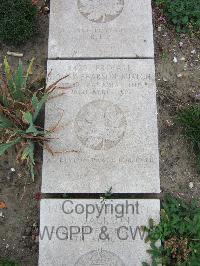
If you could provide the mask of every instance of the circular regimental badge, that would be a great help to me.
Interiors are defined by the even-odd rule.
[[[113,20],[121,14],[123,10],[124,6],[124,0],[78,0],[78,9],[81,14],[89,20],[93,22],[101,23],[105,23]]]
[[[75,262],[75,266],[97,266],[95,265],[104,266],[125,266],[125,265],[121,259],[115,254],[114,253],[103,250],[99,251],[98,250],[94,250],[87,253],[80,257],[76,263]]]
[[[93,101],[87,104],[81,108],[77,115],[75,119],[75,126],[74,124],[76,134],[81,143],[89,148],[96,150],[107,150],[117,145],[123,137],[125,133],[126,127],[126,120],[125,116],[123,112],[119,106],[108,101],[100,100],[96,100],[98,101]]]

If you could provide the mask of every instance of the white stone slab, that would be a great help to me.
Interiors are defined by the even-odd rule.
[[[75,58],[79,57],[83,58],[112,57],[116,58],[123,57],[154,57],[153,35],[152,18],[151,0],[145,0],[141,1],[135,0],[64,0],[51,0],[50,28],[49,33],[49,50],[48,54],[49,58]]]
[[[57,97],[46,104],[45,126],[47,130],[55,127],[57,123],[61,119],[52,137],[55,138],[48,144],[55,153],[53,157],[48,151],[44,149],[42,188],[42,193],[105,193],[111,186],[114,193],[160,193],[159,170],[159,163],[156,116],[156,93],[154,75],[154,60],[148,60],[88,60],[48,61],[48,72],[51,72],[51,79],[48,84],[67,74],[71,75],[60,85],[66,87],[67,82],[74,85],[61,97]]]
[[[107,266],[141,266],[143,261],[150,263],[151,261],[150,257],[146,250],[149,249],[149,244],[145,243],[146,233],[142,230],[141,226],[148,225],[149,218],[153,218],[155,222],[159,222],[160,200],[133,200],[129,199],[113,200],[106,200],[104,203],[97,199],[77,200],[46,199],[41,201],[40,218],[40,236],[39,259],[39,266],[92,266],[96,265]]]

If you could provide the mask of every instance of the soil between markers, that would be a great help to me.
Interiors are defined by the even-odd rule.
[[[186,107],[192,103],[199,102],[200,98],[196,96],[200,93],[200,39],[195,36],[190,37],[184,34],[178,36],[172,27],[161,21],[162,17],[158,10],[154,8],[154,35],[155,51],[156,73],[157,94],[158,112],[159,141],[160,157],[160,168],[161,188],[162,192],[168,192],[172,193],[176,196],[189,200],[194,197],[200,199],[200,175],[197,171],[196,159],[192,149],[191,143],[183,136],[181,128],[175,122],[177,114],[182,108]]]
[[[195,95],[200,94],[200,41],[196,36],[190,37],[186,35],[177,36],[173,28],[169,27],[166,23],[162,22],[160,14],[158,10],[154,10],[154,28],[157,90],[159,134],[160,160],[160,168],[161,186],[162,192],[170,192],[179,197],[189,200],[193,197],[200,198],[200,177],[197,171],[195,158],[190,143],[181,135],[181,129],[173,122],[179,109],[195,101]],[[11,151],[5,157],[0,158],[0,201],[4,201],[7,205],[7,209],[0,210],[0,258],[12,259],[25,266],[36,266],[38,258],[38,238],[40,185],[41,181],[41,167],[42,161],[40,152],[37,156],[37,168],[38,172],[34,184],[30,178],[24,167],[16,163],[15,156],[15,151]],[[27,63],[32,57],[36,57],[35,69],[34,73],[43,75],[45,78],[48,38],[48,15],[40,15],[39,21],[40,29],[38,36],[33,39],[25,45],[18,48],[10,47],[3,45],[0,46],[0,56],[1,62],[7,51],[24,52],[23,62]],[[18,59],[13,57],[9,57],[9,61],[13,65],[17,65]],[[172,62],[175,56],[179,62],[176,63]],[[191,189],[190,182],[194,183]],[[11,168],[16,169],[13,173]]]

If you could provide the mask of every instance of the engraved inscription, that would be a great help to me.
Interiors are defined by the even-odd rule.
[[[78,9],[81,14],[89,20],[93,22],[100,23],[105,23],[111,21],[120,15],[123,10],[124,6],[124,0],[78,0]]]
[[[125,266],[125,265],[121,259],[115,254],[111,252],[109,252],[105,250],[98,251],[94,250],[95,251],[91,251],[80,257],[76,263],[75,262],[75,266],[93,266],[97,265],[102,266]]]
[[[108,101],[100,100],[96,100],[98,101],[93,101],[87,104],[81,108],[76,117],[75,122],[75,131],[77,136],[81,143],[89,148],[96,150],[107,150],[117,145],[123,137],[125,132],[126,126],[126,119],[123,112],[117,105],[112,103]]]

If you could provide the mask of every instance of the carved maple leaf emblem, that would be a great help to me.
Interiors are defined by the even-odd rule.
[[[124,0],[79,0],[79,11],[86,17],[90,20],[92,21],[104,23],[108,21],[110,21],[116,17],[122,12],[124,5]]]
[[[91,148],[96,150],[100,149],[104,150],[109,149],[116,145],[123,137],[125,132],[126,126],[126,120],[124,115],[121,109],[116,105],[106,101],[94,101],[84,106],[79,112],[76,118],[75,127],[76,132],[78,137],[84,145]]]

